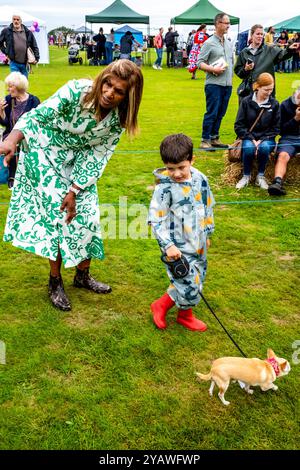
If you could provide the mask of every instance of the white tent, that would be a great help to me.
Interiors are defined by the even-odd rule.
[[[47,30],[45,21],[35,17],[25,12],[8,5],[3,5],[5,6],[0,6],[0,31],[5,27],[9,26],[12,21],[12,16],[18,14],[22,19],[22,23],[29,28],[33,25],[33,22],[37,22],[41,31],[33,33],[37,42],[39,48],[40,56],[39,64],[49,64],[49,50],[48,45]]]

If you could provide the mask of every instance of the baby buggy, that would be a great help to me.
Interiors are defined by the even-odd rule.
[[[80,65],[82,65],[83,61],[82,57],[79,56],[79,52],[80,48],[78,45],[79,44],[74,44],[70,46],[68,50],[68,59],[69,65],[73,65],[75,63],[79,62]]]

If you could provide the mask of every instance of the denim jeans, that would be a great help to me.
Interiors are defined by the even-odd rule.
[[[270,152],[274,149],[275,145],[275,139],[270,139],[268,140],[263,140],[259,145],[257,154],[258,162],[258,175],[264,175],[265,169],[269,158]],[[252,164],[255,157],[256,150],[256,146],[254,144],[252,140],[243,140],[242,147],[242,157],[243,163],[244,175],[250,176],[251,172]]]
[[[19,72],[28,78],[28,71],[26,65],[27,64],[16,63],[18,62],[11,61],[10,64],[10,72]]]
[[[219,138],[219,131],[221,124],[222,119],[226,113],[229,101],[232,91],[232,86],[222,86],[213,84],[209,84],[205,86],[206,104],[206,112],[204,116],[202,130],[202,139],[205,140],[215,139]]]
[[[108,41],[105,42],[106,60],[106,64],[109,65],[113,60],[113,43]]]
[[[155,65],[160,66],[161,66],[162,61],[163,49],[164,48],[156,48],[157,60],[156,58]]]

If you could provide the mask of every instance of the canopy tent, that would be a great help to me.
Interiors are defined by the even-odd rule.
[[[149,24],[149,16],[145,16],[138,13],[133,10],[120,0],[115,0],[111,5],[102,11],[96,14],[90,15],[85,15],[85,21],[89,23],[107,23],[122,24],[126,23],[143,24]]]
[[[49,64],[49,53],[47,33],[47,29],[45,21],[35,17],[25,12],[8,5],[3,5],[5,6],[0,6],[0,30],[8,26],[12,23],[12,16],[18,14],[22,19],[22,23],[26,26],[30,28],[36,21],[41,31],[33,33],[37,42],[40,54],[39,64]]]
[[[214,24],[214,19],[217,14],[223,12],[218,9],[211,3],[207,0],[200,0],[187,10],[181,14],[171,19],[171,24],[186,25],[190,25],[205,24],[210,25]],[[240,24],[240,18],[234,16],[228,15],[230,19],[231,24]]]
[[[93,30],[83,25],[73,31],[77,34],[91,34],[91,35],[95,34]]]
[[[292,18],[282,21],[278,23],[273,26],[275,30],[288,30],[294,32],[300,32],[300,15],[299,15]]]
[[[131,27],[127,25],[125,25],[120,28],[114,31],[115,43],[119,45],[120,45],[120,40],[123,35],[128,31],[130,31],[133,35],[135,40],[141,44],[143,44],[143,34],[142,32]]]

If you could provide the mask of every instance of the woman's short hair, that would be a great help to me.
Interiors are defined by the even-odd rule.
[[[29,84],[27,79],[24,75],[19,72],[12,72],[5,78],[5,82],[6,86],[13,85],[20,91],[27,91]]]
[[[252,36],[258,28],[259,29],[263,29],[263,26],[259,24],[256,24],[252,26],[250,31],[250,35]]]
[[[273,85],[274,87],[274,78],[270,73],[266,73],[266,72],[260,74],[255,81],[252,86],[254,91],[263,86],[269,86]]]
[[[95,79],[93,83],[92,89],[85,97],[83,101],[83,105],[92,105],[95,110],[95,115],[98,122],[102,119],[100,103],[99,97],[101,97],[103,85],[110,79],[114,77],[127,81],[127,89],[125,98],[120,104],[118,108],[120,121],[122,127],[125,128],[129,135],[135,135],[138,131],[137,116],[142,96],[143,88],[143,76],[138,66],[131,61],[126,59],[121,59],[110,64]]]
[[[192,162],[193,154],[193,143],[191,139],[184,134],[180,133],[178,134],[173,134],[165,137],[160,146],[160,152],[162,160],[165,164],[170,163],[177,164],[187,160]]]

